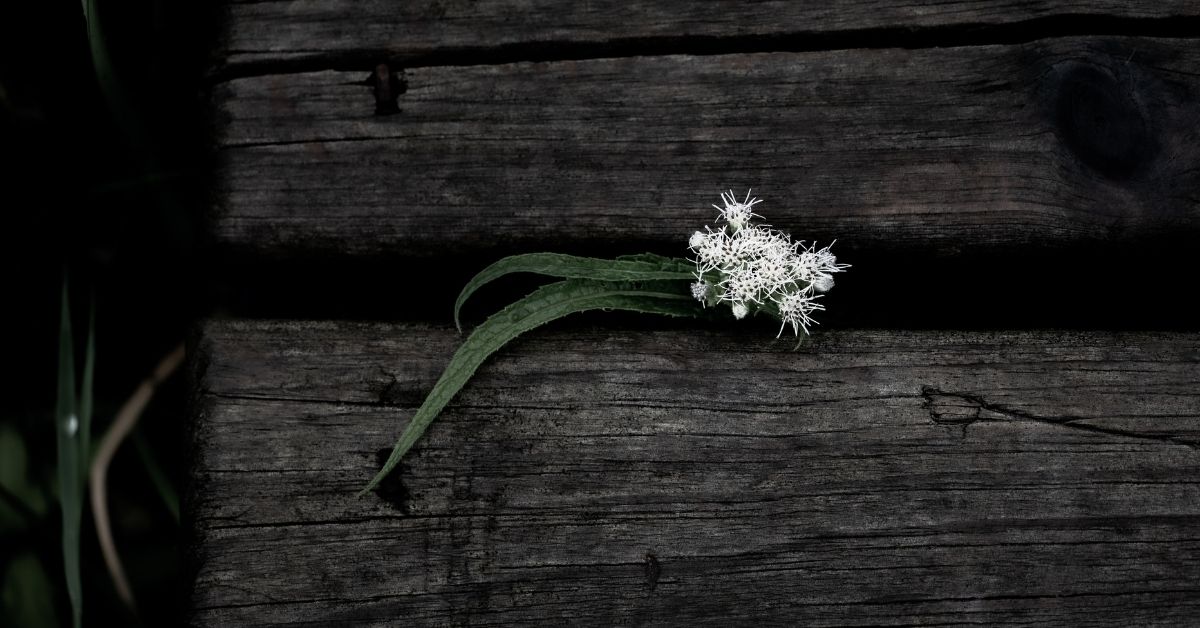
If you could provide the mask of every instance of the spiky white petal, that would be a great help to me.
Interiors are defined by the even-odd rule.
[[[780,334],[789,323],[792,327],[794,332],[797,336],[801,328],[808,334],[808,326],[817,323],[810,316],[814,311],[826,309],[814,300],[820,296],[812,296],[805,291],[782,295],[777,302],[781,320]]]
[[[751,222],[757,215],[751,210],[760,200],[748,195],[739,203],[731,191],[721,194],[725,207],[714,206],[721,212],[720,219],[726,223],[715,230],[710,227],[694,232],[689,239],[689,247],[695,255],[697,283],[692,285],[693,297],[706,301],[710,298],[729,304],[736,318],[742,318],[763,307],[771,306],[778,311],[785,327],[790,324],[796,333],[814,323],[809,314],[825,308],[813,300],[834,286],[833,273],[844,271],[849,265],[838,263],[829,246],[819,249],[812,245],[806,247],[803,242],[793,242],[789,235],[764,225],[756,225]],[[703,284],[703,296],[699,295],[699,284]]]
[[[721,218],[736,232],[749,224],[752,219],[757,215],[752,212],[752,207],[761,201],[759,199],[750,197],[750,191],[748,191],[745,200],[738,202],[734,196],[732,190],[721,194],[725,207],[713,206],[721,212]]]

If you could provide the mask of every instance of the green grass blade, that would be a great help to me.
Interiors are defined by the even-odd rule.
[[[454,307],[454,318],[456,326],[461,333],[460,310],[469,297],[481,287],[507,274],[523,272],[533,273],[568,279],[586,279],[602,281],[622,282],[662,280],[687,280],[693,277],[694,264],[685,260],[653,256],[612,260],[551,253],[533,253],[506,257],[492,264],[479,273],[466,284],[456,300]]]
[[[440,378],[408,424],[383,467],[359,495],[374,489],[395,467],[446,405],[466,383],[484,361],[511,340],[528,331],[569,314],[594,309],[621,310],[677,316],[702,316],[706,313],[689,294],[685,283],[677,282],[677,291],[655,291],[639,284],[603,282],[577,279],[571,279],[543,286],[489,318],[476,329],[456,352]]]
[[[63,420],[76,413],[75,376],[72,333],[69,306],[68,285],[64,279],[62,295],[59,341],[59,364],[57,386],[57,394],[56,417]],[[59,434],[65,434],[65,430],[59,429]],[[62,422],[58,425],[61,429]]]
[[[83,477],[79,444],[79,419],[77,414],[73,347],[67,283],[64,278],[59,340],[59,362],[55,419],[55,429],[57,436],[59,496],[62,518],[62,545],[65,575],[73,616],[73,625],[77,628],[82,624],[82,589],[80,573],[80,535]]]
[[[89,323],[84,365],[78,400],[79,440],[79,459],[81,463],[81,476],[85,483],[89,469],[91,457],[91,426],[93,410],[93,398],[95,355],[95,309],[94,300],[89,309]]]
[[[96,8],[96,0],[82,0],[84,15],[86,22],[86,32],[94,71],[103,95],[119,117],[129,117],[127,103],[116,82],[113,67],[106,40]]]

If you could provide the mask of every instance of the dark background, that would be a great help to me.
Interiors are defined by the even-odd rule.
[[[200,274],[208,150],[204,92],[215,14],[208,3],[137,0],[99,3],[97,16],[109,48],[115,80],[107,97],[94,69],[80,0],[43,0],[0,4],[0,151],[2,174],[4,301],[4,394],[0,412],[0,429],[19,434],[29,483],[53,502],[56,449],[53,425],[60,299],[64,274],[69,277],[80,364],[89,302],[95,300],[97,359],[93,442],[98,442],[123,402],[170,349],[183,340],[195,319],[212,311],[214,286]],[[136,618],[118,600],[99,553],[89,507],[85,506],[81,532],[85,625],[160,625],[177,623],[183,596],[179,525],[165,507],[131,441],[125,441],[109,471],[109,504],[116,542],[140,608]],[[23,522],[0,503],[0,543],[1,625],[31,623],[69,625],[70,613],[63,574],[60,512],[52,502],[37,522]],[[177,488],[183,475],[182,441],[185,424],[185,380],[182,370],[166,382],[143,415],[137,431]],[[40,560],[50,591],[14,564],[14,558],[30,550]],[[36,599],[48,599],[55,613],[15,616],[14,595],[37,608]],[[0,465],[21,459],[10,438],[0,454]]]

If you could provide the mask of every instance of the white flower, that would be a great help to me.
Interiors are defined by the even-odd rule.
[[[788,324],[792,325],[794,333],[798,335],[800,328],[808,334],[808,325],[817,323],[809,316],[812,312],[825,309],[822,304],[815,303],[814,299],[819,297],[810,295],[803,291],[794,293],[784,294],[777,302],[782,323],[779,336]]]
[[[706,260],[703,266],[698,264],[698,268],[703,271],[711,270],[715,268],[719,261],[725,258],[728,238],[723,230],[714,232],[710,230],[704,232],[696,231],[689,240],[689,247],[697,254],[697,260]]]
[[[751,272],[741,272],[728,275],[719,285],[724,289],[719,296],[719,300],[736,304],[743,304],[747,302],[759,303],[759,294],[764,292],[764,282],[761,277]]]
[[[815,245],[806,249],[802,249],[799,255],[799,260],[806,270],[816,276],[838,272],[840,272],[849,267],[849,265],[837,263],[836,258],[829,249],[831,245],[822,249],[816,250]]]
[[[784,327],[790,324],[796,333],[815,323],[809,314],[825,308],[813,300],[834,286],[833,273],[842,272],[850,266],[838,263],[829,246],[819,249],[812,245],[806,247],[803,242],[793,242],[789,235],[764,225],[752,225],[752,207],[761,201],[747,194],[744,201],[738,202],[731,191],[722,194],[725,208],[717,207],[725,224],[716,230],[708,227],[691,235],[688,243],[695,256],[697,282],[691,285],[693,297],[706,302],[710,297],[729,304],[735,317],[740,319],[765,307],[769,311],[777,311]]]
[[[69,437],[73,436],[77,433],[79,426],[79,419],[73,414],[68,417],[64,423],[64,430]]]
[[[752,206],[762,201],[756,198],[751,198],[749,190],[744,201],[740,202],[736,201],[733,193],[730,189],[727,193],[722,193],[722,199],[725,204],[724,208],[714,205],[721,213],[721,218],[726,221],[735,232],[749,224],[752,218],[756,216],[752,211]]]

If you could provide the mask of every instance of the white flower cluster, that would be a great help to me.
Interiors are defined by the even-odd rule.
[[[812,313],[825,308],[815,300],[834,286],[832,274],[850,267],[839,263],[828,247],[820,249],[792,241],[789,235],[761,224],[752,224],[752,219],[759,216],[752,211],[753,206],[761,201],[748,195],[740,203],[730,191],[721,195],[725,207],[716,206],[724,225],[715,230],[709,227],[693,233],[689,240],[689,247],[695,255],[697,281],[691,287],[693,297],[707,304],[728,303],[735,318],[742,319],[749,313],[761,310],[777,315],[782,322],[780,333],[790,324],[795,334],[813,324]]]

